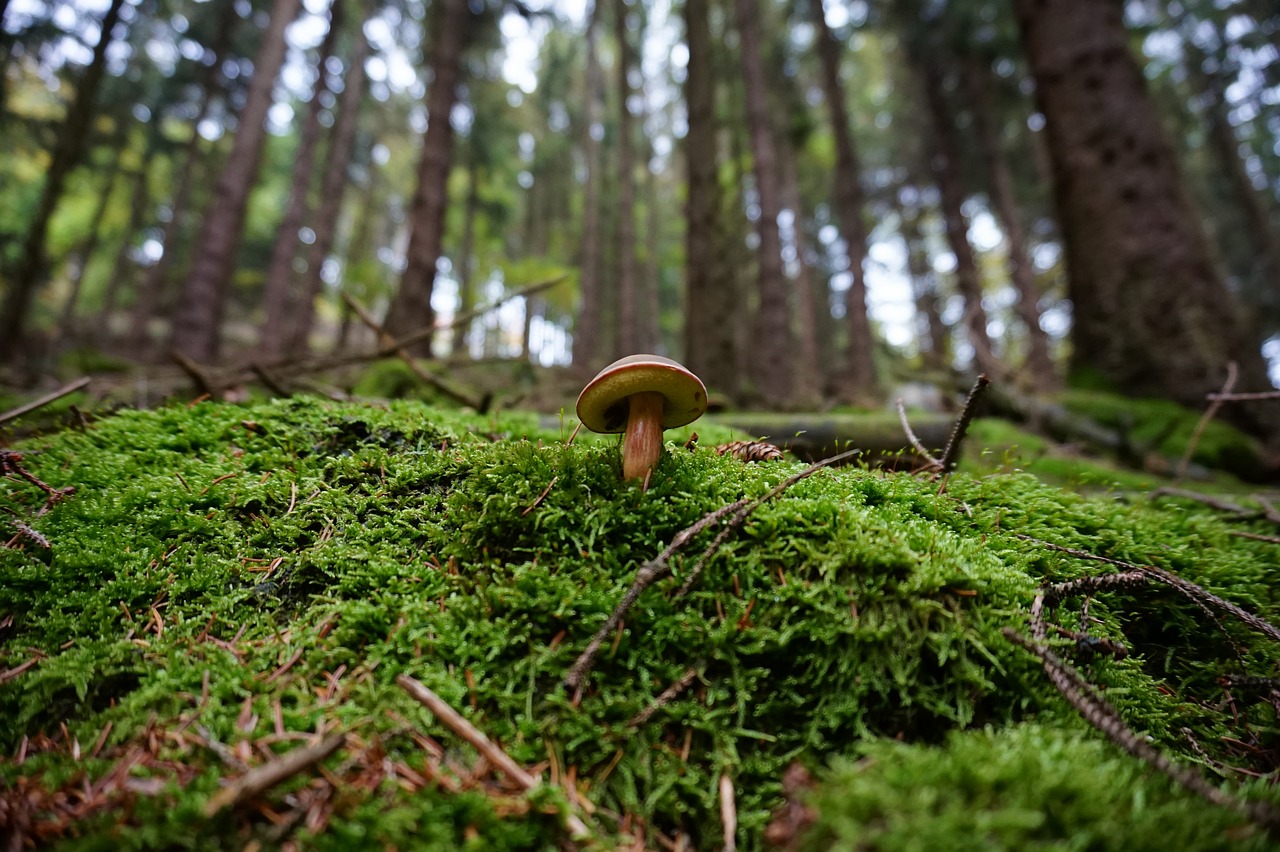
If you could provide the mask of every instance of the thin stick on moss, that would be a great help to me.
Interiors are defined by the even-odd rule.
[[[577,701],[580,697],[582,686],[605,639],[618,625],[641,594],[655,582],[671,573],[669,559],[693,537],[732,513],[732,517],[702,555],[677,596],[685,594],[705,564],[732,532],[741,526],[759,505],[784,491],[796,483],[825,467],[856,456],[863,451],[855,449],[825,459],[814,464],[785,480],[762,497],[751,500],[745,498],[715,510],[676,535],[666,549],[640,568],[632,585],[609,617],[565,676],[564,684]]]
[[[1228,613],[1255,630],[1276,641],[1280,641],[1280,629],[1261,618],[1189,581],[1158,567],[1131,563],[1048,542],[1021,534],[1014,534],[1019,538],[1036,543],[1046,548],[1084,559],[1101,562],[1139,572],[1174,588],[1198,604],[1212,606]]]
[[[734,785],[731,776],[725,771],[719,778],[719,792],[721,815],[723,831],[723,852],[736,852],[737,816]]]
[[[1238,378],[1238,365],[1234,360],[1227,363],[1227,377],[1219,394],[1210,396],[1210,404],[1197,423],[1189,440],[1182,456],[1175,470],[1175,481],[1183,479],[1204,431],[1208,424],[1214,417],[1224,401],[1221,397],[1225,395],[1230,395]]]
[[[699,670],[695,667],[691,666],[650,704],[627,722],[627,727],[640,727],[647,723],[656,712],[669,704],[686,689],[696,678]]]
[[[1265,803],[1245,801],[1209,784],[1199,773],[1187,767],[1176,764],[1126,725],[1117,712],[1076,670],[1047,647],[1022,635],[1007,626],[1002,630],[1006,637],[1039,658],[1051,681],[1067,701],[1095,728],[1128,753],[1146,763],[1178,784],[1215,805],[1237,811],[1270,830],[1280,827],[1280,811]]]
[[[550,481],[544,490],[538,496],[534,501],[521,512],[521,517],[526,516],[536,508],[548,495],[551,491],[553,487],[558,480],[558,475],[555,475]]]
[[[251,770],[215,794],[206,805],[205,811],[206,817],[212,817],[225,808],[237,806],[254,798],[277,784],[314,766],[333,754],[346,743],[346,734],[334,734],[315,744],[295,749],[268,763]]]
[[[423,705],[455,734],[473,746],[485,760],[508,776],[521,790],[528,792],[539,785],[540,781],[517,763],[496,744],[430,689],[412,677],[402,674],[395,681],[412,697]],[[566,814],[566,825],[572,837],[577,839],[590,836],[590,830],[575,814]]]
[[[1275,544],[1280,544],[1280,536],[1272,536],[1242,531],[1229,531],[1229,534],[1238,537]]]
[[[763,496],[743,506],[734,514],[700,556],[676,595],[677,599],[687,595],[709,561],[716,554],[727,538],[743,525],[750,516],[760,505],[787,490],[795,484],[823,468],[861,454],[862,450],[854,449],[820,461],[786,479]]]
[[[606,621],[599,629],[586,648],[564,678],[564,684],[571,693],[577,696],[598,652],[606,637],[616,628],[640,594],[655,582],[671,573],[669,559],[692,538],[719,521],[726,515],[748,504],[748,500],[744,498],[734,503],[718,508],[676,535],[671,542],[658,556],[641,566],[632,585]]]

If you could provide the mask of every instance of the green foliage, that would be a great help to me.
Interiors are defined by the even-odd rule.
[[[233,845],[271,836],[251,807],[209,819],[203,810],[229,769],[212,746],[291,748],[275,734],[346,730],[355,739],[325,764],[335,777],[389,761],[430,777],[430,760],[409,731],[438,738],[454,765],[471,766],[473,753],[394,684],[401,673],[424,682],[527,767],[549,760],[561,777],[571,769],[594,804],[710,847],[720,835],[717,777],[733,774],[744,846],[759,847],[788,764],[883,753],[882,736],[906,740],[917,778],[942,777],[963,748],[989,765],[965,794],[1010,776],[1047,733],[1016,733],[1029,718],[1048,726],[1074,717],[1032,659],[1000,634],[1005,626],[1024,631],[1036,586],[1096,572],[1098,568],[1014,537],[1017,532],[1125,559],[1152,560],[1265,616],[1275,616],[1276,548],[1236,537],[1204,510],[1134,506],[1061,492],[1024,475],[952,476],[945,490],[921,478],[851,468],[820,471],[766,504],[729,540],[685,599],[675,595],[710,536],[705,535],[672,561],[676,577],[644,592],[600,657],[579,704],[564,692],[560,679],[631,584],[637,568],[708,512],[742,497],[759,497],[800,467],[785,463],[744,465],[673,433],[647,493],[620,480],[614,440],[567,442],[573,421],[543,425],[530,416],[449,414],[406,401],[379,407],[290,400],[241,407],[210,404],[122,414],[23,446],[29,470],[53,486],[75,485],[77,493],[37,516],[46,496],[24,480],[5,481],[0,526],[6,541],[25,522],[50,541],[49,550],[20,537],[0,553],[0,670],[40,660],[0,685],[0,751],[33,743],[25,763],[0,764],[0,783],[53,792],[108,777],[134,749],[156,747],[135,769],[128,808],[92,809],[70,829],[81,844],[126,848]],[[1132,725],[1164,749],[1186,755],[1185,726],[1217,753],[1232,720],[1213,709],[1217,676],[1241,664],[1194,604],[1162,591],[1093,602],[1099,632],[1131,644],[1128,659],[1090,662],[1085,670]],[[455,794],[434,783],[415,790],[386,778],[376,786],[344,785],[317,847],[546,848],[557,843],[563,796],[548,792],[521,811],[478,786]],[[1078,733],[1064,740],[1053,777],[1102,778],[1125,803],[1146,797],[1157,815],[1189,797],[1152,784],[1129,762]],[[1277,743],[1270,705],[1238,707],[1263,752]],[[697,679],[643,725],[627,723],[692,666]],[[1277,650],[1239,634],[1250,675],[1272,672]],[[1091,798],[1056,822],[1057,837],[1090,837]],[[1060,790],[1046,781],[992,823],[1022,831],[1017,815]],[[878,805],[919,821],[924,813],[889,777]],[[310,781],[310,771],[262,795],[278,811]],[[606,847],[622,841],[615,822],[591,820]],[[837,770],[829,795],[840,797],[848,770]],[[950,736],[977,726],[1015,733]],[[1194,837],[1233,822],[1217,814]],[[73,759],[61,727],[83,752]]]

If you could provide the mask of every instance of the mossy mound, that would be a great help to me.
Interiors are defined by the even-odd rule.
[[[861,469],[821,470],[760,507],[683,599],[674,593],[713,534],[705,533],[672,562],[677,576],[645,591],[597,663],[578,704],[561,685],[566,672],[631,584],[638,567],[707,513],[743,497],[762,496],[801,465],[743,463],[672,440],[647,493],[621,481],[612,443],[568,444],[572,421],[547,431],[533,416],[467,417],[404,403],[381,408],[298,400],[240,407],[211,404],[118,414],[82,430],[26,443],[24,466],[43,481],[77,491],[40,515],[45,495],[21,478],[5,483],[0,594],[0,779],[0,818],[32,837],[94,847],[210,846],[300,838],[319,848],[547,848],[563,841],[568,778],[596,810],[587,817],[602,846],[685,833],[697,849],[719,843],[718,778],[733,777],[743,847],[759,847],[792,762],[818,767],[883,738],[898,738],[933,756],[955,748],[954,731],[1080,724],[1033,659],[1000,631],[1024,631],[1037,586],[1112,569],[1046,550],[1015,533],[1170,569],[1267,618],[1276,615],[1280,547],[1237,537],[1206,509],[1180,504],[1161,508],[1076,496],[1020,475],[954,476],[946,483]],[[1080,663],[1133,727],[1181,759],[1197,759],[1181,729],[1189,728],[1212,760],[1257,768],[1278,744],[1272,705],[1241,700],[1220,711],[1222,673],[1272,676],[1280,650],[1229,625],[1223,635],[1194,603],[1159,588],[1093,601],[1091,629],[1130,645],[1129,657]],[[475,765],[474,753],[395,684],[403,673],[429,686],[522,764],[557,782],[527,800]],[[245,803],[206,815],[219,787],[319,732],[338,730],[349,739],[320,769],[297,774]],[[694,680],[641,724],[630,723],[692,668]],[[1097,734],[1064,757],[1088,771]],[[1114,775],[1122,798],[1142,788],[1138,770]],[[992,762],[1022,740],[984,739]],[[1066,840],[1089,828],[1063,820],[1046,830]],[[1156,830],[1157,809],[1133,812],[1132,825]],[[1244,755],[1221,743],[1228,734],[1252,749]],[[1069,812],[1083,821],[1101,799]],[[1169,801],[1191,802],[1190,794],[1169,788]],[[30,525],[50,546],[17,531]]]

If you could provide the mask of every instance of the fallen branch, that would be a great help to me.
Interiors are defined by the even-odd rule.
[[[283,781],[306,770],[327,758],[346,743],[346,734],[334,734],[315,744],[295,749],[268,763],[251,770],[215,794],[206,805],[205,816],[212,817],[227,807],[234,807],[250,800]]]
[[[61,398],[84,388],[93,381],[91,377],[82,377],[50,393],[0,414],[0,424],[18,418],[47,405]]]
[[[473,409],[482,414],[486,411],[491,400],[489,395],[476,400],[452,386],[447,382],[423,368],[403,345],[398,345],[390,352],[407,365],[417,378],[456,402]],[[373,331],[381,344],[388,347],[398,343],[383,328],[367,309],[347,293],[343,293],[342,298],[347,305],[367,327]]]
[[[951,473],[957,464],[960,448],[976,410],[977,403],[983,392],[990,384],[990,380],[986,374],[980,374],[969,391],[964,404],[954,423],[941,457],[935,458],[927,450],[911,428],[901,398],[897,402],[897,408],[902,427],[913,448],[925,459],[926,464],[916,472],[930,472],[935,477]]]
[[[498,746],[426,686],[410,676],[401,674],[395,681],[412,697],[421,703],[455,734],[473,746],[484,759],[507,775],[521,790],[528,792],[539,785],[540,781],[518,764]],[[566,825],[575,840],[590,836],[591,832],[575,814],[567,814]]]

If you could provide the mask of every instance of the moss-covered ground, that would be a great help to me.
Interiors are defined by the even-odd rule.
[[[685,598],[675,593],[715,530],[705,532],[672,560],[676,576],[647,590],[606,645],[576,703],[561,679],[630,586],[638,568],[706,514],[739,498],[760,496],[802,467],[795,463],[746,464],[715,454],[709,429],[695,450],[676,431],[646,493],[620,480],[614,443],[570,439],[572,419],[548,431],[531,415],[470,417],[403,402],[383,407],[298,400],[239,406],[206,403],[122,413],[19,445],[22,467],[47,484],[76,490],[44,511],[46,494],[16,474],[0,490],[0,718],[0,832],[63,849],[207,848],[544,849],[567,843],[564,816],[574,810],[593,831],[584,845],[718,848],[722,839],[721,776],[733,779],[740,847],[760,849],[788,799],[782,779],[798,763],[814,774],[802,804],[811,818],[769,835],[798,849],[1023,849],[1270,848],[1271,838],[1237,812],[1207,804],[1107,742],[1068,706],[1035,659],[1001,632],[1025,632],[1039,585],[1116,570],[1046,548],[1024,536],[1173,572],[1268,620],[1280,620],[1280,545],[1233,533],[1275,534],[1267,520],[1229,520],[1205,505],[1114,490],[1091,498],[977,463],[945,481],[857,468],[823,469],[762,505],[725,544]],[[1098,594],[1083,627],[1130,649],[1126,658],[1077,655],[1073,638],[1053,639],[1135,730],[1164,753],[1248,798],[1270,798],[1279,744],[1274,686],[1276,668],[1280,647],[1165,587]],[[401,674],[420,680],[546,783],[526,797],[395,683]],[[347,736],[335,754],[246,799],[215,809],[215,794],[276,758],[335,731]],[[1055,617],[1066,631],[1082,627],[1078,598]],[[655,707],[660,694],[684,677],[689,685]]]

